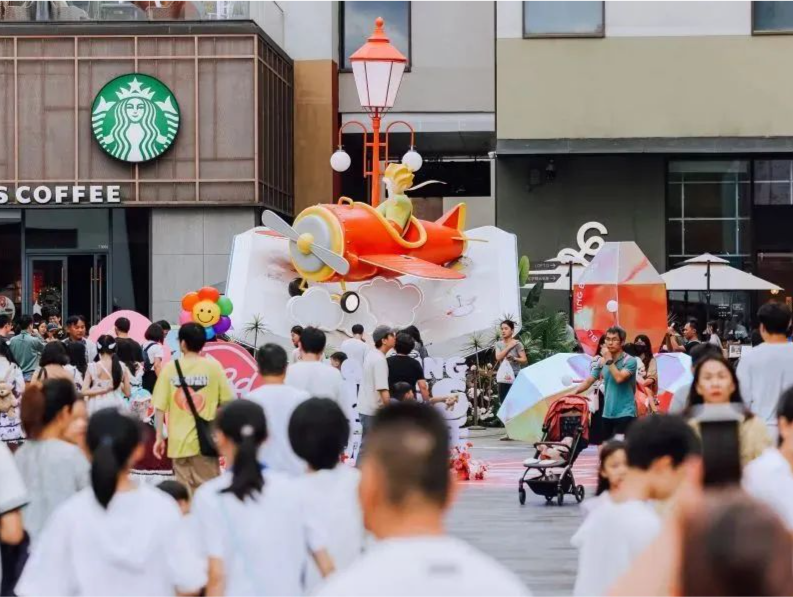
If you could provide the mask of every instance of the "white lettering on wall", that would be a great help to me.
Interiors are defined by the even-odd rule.
[[[14,190],[13,199],[16,204],[28,205],[32,202],[43,205],[53,203],[57,204],[70,203],[76,204],[83,203],[121,203],[120,185],[92,185],[88,186],[82,185],[67,186],[63,185],[52,186],[42,185],[37,187],[19,186]],[[0,186],[0,205],[8,204],[10,198],[8,186]]]

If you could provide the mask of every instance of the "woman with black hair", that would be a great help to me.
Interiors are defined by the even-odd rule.
[[[208,562],[207,595],[300,595],[304,594],[303,575],[310,552],[324,577],[333,572],[333,564],[325,549],[325,540],[319,526],[312,518],[317,515],[307,506],[307,498],[296,481],[275,472],[264,471],[257,458],[257,450],[267,438],[267,426],[263,408],[252,401],[237,400],[223,407],[217,417],[216,440],[218,450],[225,459],[230,471],[201,485],[193,496],[192,515],[199,537],[199,548]]]
[[[153,487],[135,484],[129,476],[131,464],[143,454],[140,423],[114,409],[104,409],[91,416],[86,437],[91,456],[91,487],[81,491],[56,509],[33,548],[31,555],[16,589],[17,595],[173,595],[178,592],[197,593],[205,583],[206,576],[193,544],[187,540],[183,520],[177,505],[167,494]]]
[[[81,378],[85,376],[88,366],[87,354],[85,345],[81,343],[70,342],[63,344],[71,365],[79,372]]]
[[[688,418],[695,414],[696,407],[706,404],[724,404],[731,403],[743,412],[743,419],[740,424],[739,431],[741,465],[745,466],[750,462],[761,455],[765,449],[771,447],[772,442],[765,425],[764,421],[747,409],[741,396],[738,379],[732,365],[720,354],[715,354],[702,359],[696,366],[684,417]],[[691,425],[699,434],[699,424],[692,419]]]
[[[16,464],[29,491],[30,501],[23,511],[24,526],[34,542],[55,508],[79,491],[89,485],[89,465],[82,451],[76,446],[66,441],[67,433],[75,417],[80,415],[74,405],[81,402],[73,383],[66,379],[51,379],[41,383],[31,383],[25,391],[22,399],[21,420],[27,439],[15,455]]]
[[[644,368],[643,379],[644,377],[644,387],[645,391],[650,393],[653,397],[657,396],[658,390],[658,375],[657,362],[654,356],[652,345],[648,336],[644,334],[640,334],[636,336],[633,344],[639,358]]]
[[[76,388],[80,390],[83,384],[83,377],[79,371],[70,361],[65,344],[59,341],[54,341],[46,344],[42,352],[39,362],[39,367],[32,376],[31,381],[42,382],[48,379],[65,379],[70,380],[74,383]]]
[[[6,341],[0,339],[0,440],[9,443],[12,450],[22,439],[22,432],[19,414],[20,400],[25,387],[24,377]]]
[[[131,390],[129,369],[120,360],[117,354],[117,340],[113,336],[103,335],[98,338],[97,343],[98,360],[89,364],[85,379],[83,394],[87,401],[87,406],[89,415],[106,408],[127,409],[127,403],[125,399],[130,396]]]
[[[420,332],[414,324],[403,329],[402,332],[408,334],[414,339],[415,343],[414,351],[417,357],[422,360],[429,357],[428,352],[424,345]]]

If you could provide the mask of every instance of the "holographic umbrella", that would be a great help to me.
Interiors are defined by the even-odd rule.
[[[589,375],[591,358],[582,354],[560,353],[538,362],[523,369],[516,379],[497,415],[504,423],[510,438],[530,442],[540,441],[542,434],[542,424],[550,404],[555,399],[571,393],[574,388]]]

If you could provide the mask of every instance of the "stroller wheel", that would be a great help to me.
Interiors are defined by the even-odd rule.
[[[562,506],[564,501],[564,492],[562,488],[560,487],[558,491],[557,498],[557,502],[559,506]]]
[[[523,487],[519,487],[518,493],[519,503],[522,505],[524,505],[526,501],[526,491]]]
[[[578,485],[575,489],[575,497],[577,502],[580,503],[584,500],[585,494],[585,489],[583,485]]]

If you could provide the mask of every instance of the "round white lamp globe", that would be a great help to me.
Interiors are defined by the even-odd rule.
[[[340,148],[333,153],[330,159],[330,164],[333,170],[337,172],[344,172],[351,166],[351,158],[347,152]]]
[[[616,313],[618,309],[618,302],[615,300],[611,300],[607,302],[606,307],[607,311],[611,313]]]
[[[423,163],[423,158],[416,150],[412,148],[407,152],[405,153],[402,159],[402,164],[408,167],[411,171],[415,172],[419,170]]]

